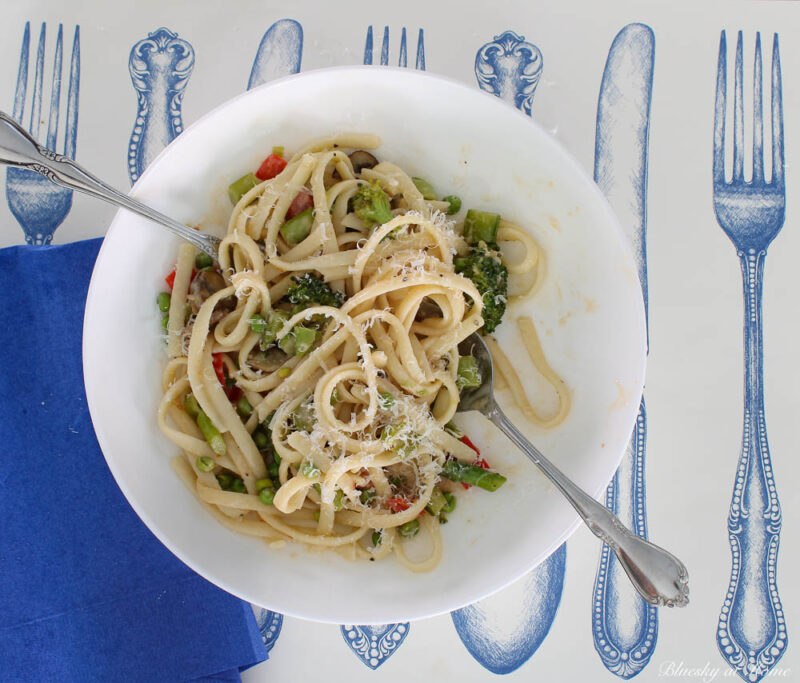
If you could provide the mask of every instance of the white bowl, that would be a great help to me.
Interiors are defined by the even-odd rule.
[[[537,430],[511,409],[510,416],[551,459],[588,492],[599,497],[617,468],[633,426],[643,386],[646,344],[643,306],[636,267],[614,215],[590,177],[552,138],[527,117],[496,98],[449,80],[411,70],[370,67],[349,67],[315,71],[274,82],[248,92],[212,111],[180,135],[148,168],[131,194],[174,218],[220,233],[231,208],[226,191],[228,183],[256,167],[273,145],[283,145],[290,152],[311,138],[343,131],[378,133],[384,142],[375,154],[427,179],[443,194],[460,194],[466,206],[496,211],[529,229],[546,253],[547,278],[535,296],[511,309],[497,336],[531,389],[530,366],[512,317],[524,312],[534,318],[548,359],[572,390],[572,409],[565,423],[551,431]],[[423,618],[465,606],[506,586],[541,562],[579,526],[576,513],[523,455],[482,417],[472,414],[461,422],[491,465],[507,475],[508,483],[495,494],[473,489],[463,495],[443,531],[444,555],[441,564],[429,574],[412,574],[393,561],[350,563],[333,553],[317,554],[292,545],[278,551],[221,527],[170,470],[169,461],[177,451],[155,425],[161,372],[166,359],[155,298],[175,259],[178,243],[165,229],[121,210],[109,229],[94,270],[86,306],[83,353],[87,397],[97,437],[113,475],[133,508],[158,538],[185,563],[218,586],[251,602],[288,615],[335,623],[388,623]]]

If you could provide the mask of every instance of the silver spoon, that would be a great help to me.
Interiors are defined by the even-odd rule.
[[[162,225],[178,236],[210,256],[217,261],[219,238],[199,232],[172,219],[144,204],[118,191],[94,176],[72,160],[40,145],[20,126],[7,114],[0,112],[0,163],[37,172],[43,175],[56,184],[71,189],[80,191],[131,211]]]
[[[688,572],[683,563],[667,551],[637,536],[627,529],[615,515],[585,492],[566,476],[529,442],[509,420],[496,403],[493,391],[493,361],[488,348],[479,333],[474,333],[459,344],[460,355],[471,355],[475,357],[480,371],[481,383],[478,387],[462,389],[457,412],[477,411],[484,415],[519,447],[524,453],[562,493],[573,506],[589,529],[612,549],[636,589],[648,603],[658,606],[685,606],[688,602]]]

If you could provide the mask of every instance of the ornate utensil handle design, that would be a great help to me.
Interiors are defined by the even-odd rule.
[[[728,520],[728,530],[732,556],[732,568],[729,586],[719,619],[717,638],[720,651],[745,680],[756,681],[767,674],[784,652],[787,642],[785,618],[776,583],[776,569],[781,523],[781,514],[768,447],[763,398],[762,295],[763,273],[766,251],[752,248],[745,252],[739,251],[743,280],[745,321],[744,325],[745,391],[742,445]]]
[[[137,114],[129,145],[128,158],[129,175],[132,183],[136,181],[149,163],[183,130],[182,113],[182,99],[185,88],[192,72],[195,58],[194,51],[190,44],[168,29],[162,27],[134,45],[129,57],[129,72],[138,96]]]

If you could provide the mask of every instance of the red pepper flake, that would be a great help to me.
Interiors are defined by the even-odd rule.
[[[477,455],[480,456],[480,451],[471,441],[467,436],[463,436],[459,439],[477,453]],[[484,458],[478,457],[474,464],[484,469],[490,469],[489,465]],[[464,489],[468,489],[472,486],[462,482],[461,484]]]
[[[286,214],[288,220],[292,218],[306,210],[314,206],[313,197],[310,193],[302,189],[294,198]]]
[[[480,451],[479,450],[469,438],[465,435],[460,438],[460,441],[464,443],[469,447],[476,452],[476,454],[480,455]]]
[[[411,506],[411,502],[407,499],[403,497],[395,497],[386,501],[387,506],[391,511],[396,513],[401,512],[407,510]]]
[[[286,167],[288,162],[283,158],[274,154],[270,154],[262,163],[257,171],[256,170],[255,176],[262,181],[270,179],[276,176]]]

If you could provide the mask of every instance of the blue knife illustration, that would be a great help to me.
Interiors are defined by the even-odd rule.
[[[183,130],[182,109],[182,97],[194,66],[195,55],[192,46],[169,29],[162,27],[134,45],[129,56],[129,70],[132,82],[138,96],[137,114],[128,149],[128,170],[131,182],[135,183],[148,164]]]
[[[615,37],[608,55],[598,100],[594,178],[614,210],[631,244],[637,263],[646,313],[648,308],[646,246],[646,207],[648,136],[655,47],[653,31],[648,26],[636,23],[625,26]],[[592,606],[592,633],[595,647],[603,663],[611,672],[624,679],[633,677],[646,667],[654,651],[658,629],[656,608],[647,604],[631,585],[612,551],[604,543],[596,578]],[[606,504],[620,519],[640,536],[647,538],[645,486],[645,461],[646,415],[643,397],[633,433],[622,462],[606,492]]]
[[[302,27],[297,21],[290,19],[281,19],[272,24],[265,33],[259,45],[253,64],[248,84],[248,90],[275,79],[300,72],[303,46],[303,32]]]

